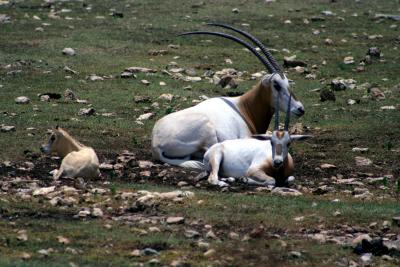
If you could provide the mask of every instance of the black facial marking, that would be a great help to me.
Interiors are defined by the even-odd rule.
[[[274,88],[278,91],[282,90],[281,89],[281,87],[279,83],[275,81],[274,82]]]

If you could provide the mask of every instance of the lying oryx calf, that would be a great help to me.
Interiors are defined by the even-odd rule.
[[[311,137],[306,135],[289,135],[288,131],[290,116],[290,106],[291,96],[288,103],[288,111],[286,115],[284,132],[279,130],[279,108],[276,108],[275,121],[275,128],[272,135],[254,135],[253,138],[229,140],[215,144],[208,149],[204,157],[204,164],[206,169],[210,174],[207,182],[215,185],[226,186],[226,183],[218,179],[219,174],[225,177],[244,178],[250,184],[266,186],[269,185],[275,186],[276,180],[281,184],[294,179],[293,175],[294,169],[293,159],[288,152],[288,148],[291,142],[295,140],[302,140]],[[279,98],[276,99],[276,107],[279,107]]]
[[[57,126],[52,132],[47,145],[41,146],[41,151],[48,154],[54,153],[63,158],[60,169],[55,171],[53,175],[53,179],[59,179],[60,177],[71,178],[79,177],[86,178],[94,178],[99,176],[99,160],[94,150],[90,147],[84,146],[72,137],[64,130]]]

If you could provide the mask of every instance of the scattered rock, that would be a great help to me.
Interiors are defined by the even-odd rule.
[[[140,255],[144,256],[155,255],[159,255],[159,252],[157,250],[150,248],[146,248],[140,251]]]
[[[104,79],[104,78],[99,76],[95,74],[90,74],[87,78],[88,80],[93,81],[103,81]]]
[[[334,92],[332,90],[328,89],[325,88],[320,91],[320,100],[321,102],[330,101],[336,101],[336,98]]]
[[[209,257],[213,256],[216,252],[216,250],[214,249],[210,249],[208,250],[203,254],[205,257]]]
[[[355,87],[356,81],[352,79],[346,79],[336,78],[331,81],[331,86],[332,90],[337,91],[345,90],[350,89],[354,89]]]
[[[234,77],[230,75],[225,75],[221,77],[218,84],[223,88],[226,89],[232,89],[237,88],[238,84]]]
[[[324,40],[324,43],[327,45],[333,45],[334,43],[332,39],[327,38],[327,39]]]
[[[169,224],[183,224],[185,220],[183,217],[168,217],[166,221],[168,225]]]
[[[151,84],[150,83],[148,80],[143,79],[142,81],[141,79],[141,83],[147,86]]]
[[[67,47],[69,48],[65,48],[62,50],[62,54],[70,56],[72,56],[76,55],[76,51],[72,48],[71,48]]]
[[[64,66],[64,69],[67,73],[76,75],[77,73],[78,75],[78,72],[74,70],[67,66]]]
[[[74,92],[70,89],[66,89],[64,93],[64,99],[67,101],[76,101],[77,99],[77,98]]]
[[[28,240],[28,236],[26,230],[21,230],[16,233],[18,233],[17,240],[24,242]]]
[[[43,196],[48,194],[54,192],[55,188],[55,186],[51,186],[49,187],[45,187],[39,188],[34,190],[32,195],[35,196]]]
[[[318,22],[325,21],[325,18],[320,16],[314,16],[309,19],[313,22]]]
[[[185,230],[185,234],[184,232],[185,237],[190,238],[196,238],[200,237],[200,233],[194,230]]]
[[[289,251],[289,256],[293,258],[300,258],[302,257],[302,253],[298,251],[291,251],[290,253]]]
[[[150,50],[148,53],[148,55],[153,56],[165,55],[168,54],[168,50]]]
[[[95,217],[103,217],[103,215],[104,215],[102,210],[99,208],[93,208],[92,212],[91,213],[92,216]]]
[[[321,164],[320,167],[322,169],[334,169],[338,168],[336,166],[332,164],[324,163],[325,164]]]
[[[83,116],[90,116],[95,114],[96,110],[94,108],[90,107],[91,108],[81,108],[78,113],[78,115]]]
[[[57,239],[60,244],[62,244],[67,245],[71,243],[71,242],[68,238],[61,236],[57,236]]]
[[[20,256],[21,259],[25,260],[29,260],[32,256],[32,255],[26,252],[22,252]]]
[[[51,248],[47,249],[43,249],[36,251],[43,256],[48,257],[53,251],[54,253],[54,249]]]
[[[143,121],[148,120],[154,116],[154,113],[153,113],[149,112],[151,113],[146,113],[139,116],[136,120],[139,121]]]
[[[347,102],[348,105],[353,105],[357,103],[357,101],[352,99],[348,99]]]
[[[157,71],[158,70],[148,68],[140,67],[130,67],[125,69],[126,72],[137,73],[156,73]]]
[[[0,131],[3,132],[9,132],[16,131],[16,127],[14,126],[1,125]]]
[[[138,166],[142,169],[146,169],[150,168],[154,166],[154,163],[150,161],[143,160],[139,160],[138,162]]]
[[[213,231],[211,230],[209,230],[206,234],[206,238],[213,239],[217,239],[217,237]]]
[[[383,106],[379,108],[382,110],[396,110],[396,107],[394,106]]]
[[[366,253],[362,255],[360,259],[361,259],[361,262],[365,265],[369,265],[371,263],[372,259],[372,254],[370,253]]]
[[[370,159],[363,157],[361,157],[357,156],[356,158],[355,156],[356,165],[359,166],[368,166],[372,164],[372,161]]]
[[[347,65],[348,64],[353,64],[354,62],[354,57],[350,56],[348,56],[344,58],[343,63]]]
[[[374,88],[370,88],[369,91],[370,95],[373,100],[384,100],[386,98],[385,95],[379,88],[373,87]]]
[[[373,58],[380,58],[381,56],[381,52],[379,48],[377,47],[372,47],[368,49],[367,54],[368,55],[372,57]]]
[[[24,96],[20,96],[16,98],[15,99],[15,103],[18,104],[28,104],[30,103],[30,99],[28,97]]]
[[[149,96],[145,96],[137,95],[138,96],[134,96],[134,102],[137,103],[147,103],[151,102],[151,98]]]
[[[141,255],[141,251],[138,249],[133,250],[130,254],[130,256],[135,257],[140,257]]]
[[[11,21],[11,20],[10,16],[9,16],[5,14],[0,14],[0,24],[10,23]]]
[[[158,98],[162,100],[171,101],[173,101],[171,100],[175,97],[173,95],[168,93],[163,93],[165,94],[161,94]]]
[[[359,152],[364,153],[369,151],[369,148],[354,147],[353,149],[352,147],[352,152]]]
[[[126,72],[121,73],[120,77],[125,79],[130,78],[136,78],[136,75],[134,73],[125,71]]]
[[[397,21],[400,21],[400,15],[396,15],[386,14],[377,13],[376,15],[375,13],[375,18],[379,19],[383,18],[385,19],[389,19]]]
[[[284,57],[284,61],[283,66],[287,68],[292,67],[294,68],[299,66],[300,67],[306,67],[307,65],[307,63],[303,61],[298,60],[294,59],[297,57],[295,56],[291,56],[293,57]]]
[[[48,92],[46,93],[39,94],[39,96],[42,102],[43,101],[48,101],[52,99],[58,100],[56,99],[61,99],[61,94],[58,93],[54,93]]]
[[[284,196],[301,196],[302,194],[301,192],[295,189],[282,187],[275,187],[271,192],[274,194],[276,194]]]

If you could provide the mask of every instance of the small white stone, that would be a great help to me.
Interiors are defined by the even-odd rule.
[[[20,104],[26,104],[30,103],[30,99],[28,97],[24,96],[20,96],[16,98],[15,99],[15,103]]]
[[[62,51],[63,54],[65,55],[72,56],[76,55],[76,51],[72,48],[68,47],[66,49],[65,47]]]

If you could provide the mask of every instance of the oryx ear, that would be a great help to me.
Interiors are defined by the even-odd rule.
[[[300,141],[305,140],[309,138],[311,138],[314,136],[310,135],[290,135],[290,139],[293,141]]]
[[[271,135],[263,134],[258,134],[250,136],[255,139],[262,140],[271,140],[272,136]]]

